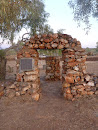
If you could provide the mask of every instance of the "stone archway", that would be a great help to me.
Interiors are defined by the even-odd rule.
[[[20,94],[24,94],[26,92],[31,93],[34,100],[38,100],[40,95],[40,82],[39,77],[38,62],[39,56],[37,50],[38,49],[62,49],[62,58],[63,62],[62,71],[62,89],[64,97],[71,100],[82,95],[87,95],[85,94],[91,95],[95,93],[91,88],[94,87],[95,87],[94,83],[90,81],[90,77],[86,72],[86,68],[85,64],[86,58],[85,50],[83,48],[82,50],[81,44],[77,39],[73,38],[69,35],[65,34],[44,34],[40,35],[36,35],[30,38],[31,39],[27,42],[25,44],[22,49],[18,52],[17,57],[17,84]],[[87,88],[90,88],[90,90],[91,91],[87,91]],[[27,64],[30,63],[30,66]]]

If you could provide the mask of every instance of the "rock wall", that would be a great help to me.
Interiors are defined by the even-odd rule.
[[[37,51],[34,49],[23,48],[19,53],[18,51],[17,58],[17,69],[16,82],[9,87],[6,88],[6,96],[10,97],[23,95],[25,94],[29,94],[31,95],[33,99],[37,101],[39,99],[40,95],[39,92],[40,94],[40,83],[39,76],[38,61],[39,56]],[[27,58],[25,59],[31,58],[33,59],[34,65],[32,69],[33,70],[25,71],[21,71],[20,68],[21,64],[20,62],[22,58]],[[25,67],[25,64],[24,65]]]
[[[95,76],[91,75],[91,76],[86,72],[86,68],[85,64],[86,58],[85,50],[81,48],[81,44],[77,39],[73,38],[69,35],[65,34],[45,34],[41,35],[36,35],[30,38],[30,39],[28,42],[27,41],[23,47],[17,55],[17,72],[16,81],[11,87],[6,89],[6,95],[12,93],[14,93],[11,95],[15,95],[17,96],[28,93],[28,94],[32,95],[32,98],[37,101],[39,99],[40,95],[40,82],[39,78],[38,61],[39,58],[38,53],[36,49],[62,49],[62,58],[63,62],[62,69],[62,89],[64,97],[69,100],[74,100],[74,99],[85,95],[89,95],[98,94],[98,82],[97,84],[98,78]],[[47,73],[48,75],[49,71],[53,73],[52,76],[54,76],[54,78],[60,74],[60,71],[58,65],[59,61],[57,60],[51,59],[51,67],[49,62],[47,62]],[[33,62],[32,60],[33,67],[31,70],[27,70],[21,71],[20,67],[22,66],[22,62],[21,59],[23,58],[28,58],[26,59],[32,58]],[[55,67],[55,69],[51,69]],[[59,73],[59,74],[57,73],[58,71]],[[24,63],[24,65],[23,68],[25,65]],[[28,65],[27,68],[29,65],[28,63]]]
[[[16,67],[17,55],[8,55],[10,56],[6,56],[6,74],[5,79],[15,80],[16,78]]]
[[[0,80],[4,80],[5,79],[6,71],[5,73],[6,68],[5,70],[6,66],[6,59],[5,58],[1,58],[0,56]]]
[[[52,57],[46,57],[46,80],[60,80],[61,79],[60,70],[60,58],[58,57],[54,57],[50,56]]]
[[[80,47],[80,49],[75,47],[71,49],[64,49],[62,52],[62,58],[64,62],[63,63],[62,78],[63,88],[62,86],[63,93],[65,98],[69,100],[74,100],[76,98],[80,97],[84,95],[91,95],[96,94],[98,93],[96,83],[98,79],[96,76],[91,76],[86,72],[86,68],[85,63],[86,59],[85,50]]]

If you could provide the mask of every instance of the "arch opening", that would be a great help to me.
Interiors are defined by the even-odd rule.
[[[24,78],[24,88],[26,88],[31,95],[32,93],[32,97],[34,100],[38,100],[40,96],[40,85],[39,70],[38,65],[39,55],[37,49],[43,49],[47,50],[56,49],[61,49],[62,51],[62,62],[63,60],[62,67],[62,91],[65,98],[69,100],[73,100],[73,99],[81,96],[82,95],[87,95],[96,93],[91,88],[95,86],[93,82],[91,84],[90,79],[86,78],[89,76],[86,72],[86,68],[85,64],[86,58],[85,50],[81,47],[81,43],[76,39],[71,37],[70,35],[64,34],[45,34],[41,35],[36,35],[30,38],[30,40],[26,42],[22,49],[18,52],[17,57],[17,83],[20,84],[21,88],[23,88],[22,79],[23,76]],[[30,71],[19,72],[20,62],[21,58],[31,58],[35,61],[32,63],[34,64],[33,69]],[[91,87],[90,91],[87,91],[86,87],[89,86],[90,89]],[[48,57],[48,61],[50,61],[53,59],[49,59]],[[52,69],[50,68],[49,68],[50,70]]]

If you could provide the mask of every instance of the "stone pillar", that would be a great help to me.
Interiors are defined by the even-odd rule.
[[[62,75],[63,93],[65,98],[68,99],[72,100],[74,97],[78,97],[82,95],[87,94],[87,93],[84,86],[82,85],[86,82],[84,82],[86,73],[86,65],[85,67],[86,56],[84,52],[84,48],[83,50],[82,48],[77,50],[73,49],[64,49],[62,52],[63,66]]]
[[[22,50],[19,53],[18,51],[17,58],[17,70],[16,81],[9,89],[9,91],[12,91],[12,88],[16,96],[28,94],[32,96],[32,100],[33,99],[37,101],[39,99],[40,95],[40,84],[39,75],[38,62],[39,56],[37,50],[33,49],[26,48],[25,45]],[[31,65],[32,68],[31,69],[27,66],[29,66]],[[26,63],[29,62],[30,62],[30,64]],[[27,67],[27,71],[26,69]]]
[[[50,57],[46,57],[46,80],[60,80],[61,76],[60,75],[60,59],[61,58],[52,56]]]

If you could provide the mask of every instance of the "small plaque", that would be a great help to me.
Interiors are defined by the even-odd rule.
[[[20,71],[25,71],[34,70],[34,59],[30,58],[23,58],[21,59],[20,60]]]

